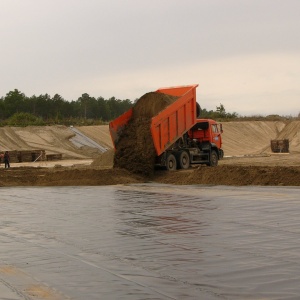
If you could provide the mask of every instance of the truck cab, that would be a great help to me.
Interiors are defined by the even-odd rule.
[[[224,155],[222,148],[222,132],[223,134],[222,124],[218,123],[214,120],[210,119],[197,119],[196,124],[189,130],[160,156],[158,157],[157,161],[158,165],[164,166],[170,171],[178,169],[187,169],[193,164],[205,164],[209,166],[217,166],[219,159],[222,159]]]
[[[222,147],[222,138],[221,134],[223,133],[222,124],[217,123],[215,120],[209,119],[197,119],[197,123],[188,131],[188,135],[190,139],[195,140],[200,144],[210,143],[211,144],[213,148],[215,148],[219,151]],[[224,157],[223,156],[223,151],[222,153],[218,153],[220,158]]]

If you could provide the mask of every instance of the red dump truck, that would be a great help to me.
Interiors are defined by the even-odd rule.
[[[199,119],[200,107],[196,100],[196,89],[198,85],[191,85],[187,86],[183,86],[163,88],[159,89],[155,92],[178,97],[176,101],[168,106],[151,119],[151,123],[150,128],[155,149],[157,155],[156,160],[156,164],[167,168],[167,170],[185,169],[189,168],[191,164],[205,164],[211,166],[217,166],[219,159],[223,158],[224,154],[222,148],[222,125],[211,119]],[[113,143],[115,147],[122,130],[133,116],[133,109],[130,109],[121,116],[110,122],[109,127]]]

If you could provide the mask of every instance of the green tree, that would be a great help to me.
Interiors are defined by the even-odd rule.
[[[4,119],[5,115],[4,108],[4,101],[2,96],[0,99],[0,120]]]
[[[82,113],[83,111],[83,116],[86,121],[87,117],[87,109],[90,98],[89,94],[85,93],[83,94],[82,95],[82,96],[78,98],[78,101],[80,102]]]
[[[16,89],[13,91],[11,91],[7,93],[3,100],[4,106],[4,116],[7,118],[14,114],[14,113],[19,111],[23,111],[24,107],[25,97],[26,99],[25,95]]]
[[[224,105],[220,103],[220,105],[216,107],[216,111],[220,116],[221,117],[226,117],[226,111]]]
[[[21,126],[36,125],[34,126],[40,125],[44,125],[44,123],[42,119],[35,116],[29,113],[20,112],[12,115],[8,120],[7,124],[11,126]]]
[[[82,119],[87,120],[88,118],[90,124],[97,120],[100,121],[109,121],[117,117],[129,109],[134,104],[128,99],[122,100],[112,97],[107,100],[102,97],[94,98],[85,93],[75,101],[67,101],[58,94],[55,94],[52,98],[47,94],[36,96],[26,97],[23,93],[16,89],[13,91],[8,92],[6,96],[0,98],[0,116],[1,124],[4,125],[8,119],[16,113],[27,113],[39,118],[41,118],[48,124],[58,123],[67,124],[79,122],[82,124]]]
[[[107,102],[103,97],[99,97],[98,99],[97,97],[98,108],[99,114],[99,118],[104,121],[108,121],[112,119],[111,116],[112,115],[111,112],[110,108]]]

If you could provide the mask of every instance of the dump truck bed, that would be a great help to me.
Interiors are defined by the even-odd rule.
[[[158,156],[164,152],[195,124],[197,119],[196,96],[196,90],[197,84],[194,85],[160,88],[156,92],[178,97],[178,99],[164,109],[151,119],[150,131],[151,131],[154,146]],[[133,111],[134,110],[130,109],[122,115],[111,122],[109,125],[110,133],[115,147],[124,127],[132,117]]]

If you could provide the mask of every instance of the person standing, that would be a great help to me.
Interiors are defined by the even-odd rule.
[[[5,168],[10,168],[10,156],[7,150],[6,152],[5,150],[4,157]]]

